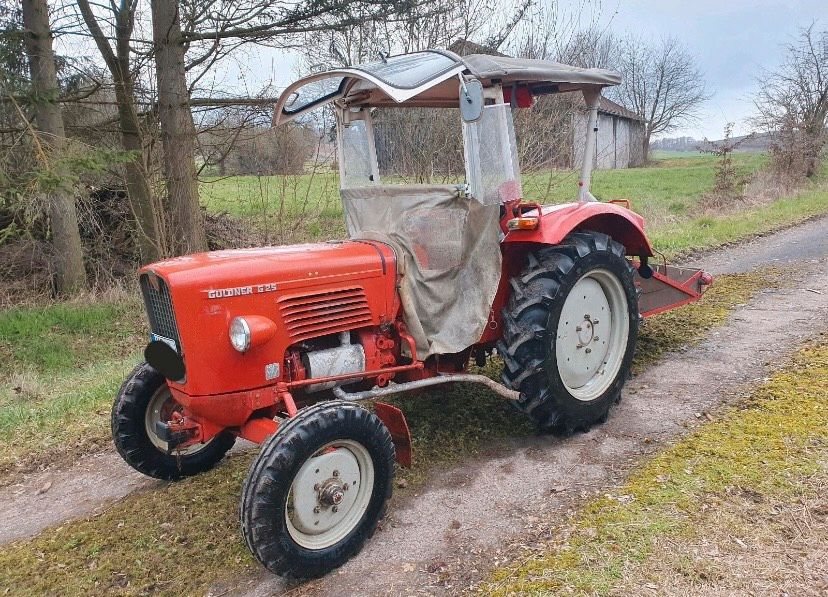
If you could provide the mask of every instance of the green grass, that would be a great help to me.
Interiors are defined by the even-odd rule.
[[[120,383],[138,358],[137,352],[144,340],[144,316],[136,300],[77,300],[72,302],[14,308],[0,312],[0,485],[48,460],[51,464],[70,461],[77,453],[93,451],[108,445],[108,415],[112,399]]]
[[[138,594],[153,592],[168,595],[203,593],[211,587],[222,587],[257,568],[242,542],[238,528],[237,509],[241,488],[252,454],[243,454],[229,459],[212,472],[158,489],[134,494],[111,506],[104,514],[47,530],[34,539],[16,542],[0,549],[0,592],[8,586],[23,594],[62,593],[72,594],[101,593]],[[398,479],[408,486],[402,493],[416,491],[435,469],[445,468],[477,452],[486,443],[499,438],[526,436],[534,431],[525,418],[492,394],[477,387],[460,385],[437,392],[396,398],[394,402],[404,410],[412,432],[414,447],[414,468],[400,472]],[[639,370],[665,353],[702,336],[710,328],[721,323],[729,309],[749,299],[752,294],[770,282],[763,274],[724,277],[685,318],[661,316],[650,320],[646,327],[655,326],[651,333],[644,332],[636,362]],[[494,377],[499,373],[499,363],[495,359],[482,371]],[[181,574],[181,562],[186,562],[187,574]],[[689,328],[695,336],[684,337]]]
[[[825,466],[828,446],[828,341],[801,351],[791,366],[756,389],[745,403],[725,413],[722,418],[702,427],[646,463],[612,494],[588,502],[566,525],[571,529],[564,538],[522,561],[498,570],[481,592],[498,595],[563,593],[597,595],[613,594],[625,576],[647,577],[647,571],[663,554],[654,545],[676,546],[680,556],[673,563],[681,575],[697,574],[696,580],[709,580],[703,562],[694,570],[695,563],[681,547],[689,544],[703,532],[727,536],[729,542],[741,533],[757,534],[756,521],[744,516],[742,528],[721,528],[724,518],[718,512],[744,509],[744,495],[752,501],[772,504],[775,500],[798,500],[828,475]]]
[[[707,155],[676,156],[670,155],[648,167],[614,170],[598,170],[593,173],[592,193],[601,200],[630,200],[633,209],[643,215],[653,245],[669,257],[722,245],[776,229],[828,211],[828,190],[820,181],[796,196],[764,204],[748,204],[722,213],[710,213],[701,206],[702,197],[713,188],[716,157]],[[205,179],[201,185],[201,201],[210,211],[223,212],[246,219],[252,227],[262,231],[266,242],[275,243],[325,239],[345,236],[341,205],[339,200],[337,175],[330,171],[311,175],[289,176],[240,176]],[[548,204],[573,201],[577,194],[577,173],[566,171],[523,173],[524,197]],[[757,153],[738,153],[733,156],[739,177],[749,177],[767,164],[766,155]]]
[[[49,373],[65,371],[117,354],[121,354],[133,344],[137,328],[136,311],[140,317],[138,303],[132,301],[88,302],[75,301],[71,303],[57,303],[46,306],[27,306],[0,311],[0,381],[16,371],[29,369],[41,373]]]

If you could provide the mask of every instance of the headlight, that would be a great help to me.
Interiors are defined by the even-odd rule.
[[[242,317],[235,317],[231,322],[229,332],[230,341],[234,349],[241,353],[245,352],[250,348],[251,342],[251,333],[249,323]]]
[[[251,349],[265,344],[275,337],[277,330],[276,324],[271,320],[265,317],[256,315],[235,316],[230,323],[229,334],[230,342],[234,349],[242,354]]]

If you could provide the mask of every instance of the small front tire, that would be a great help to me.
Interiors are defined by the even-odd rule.
[[[243,489],[240,512],[243,533],[248,546],[256,558],[269,570],[279,575],[300,578],[318,577],[340,566],[360,551],[366,540],[372,536],[391,496],[394,473],[394,446],[389,432],[377,416],[352,403],[326,402],[302,410],[264,443],[260,453],[252,464]]]
[[[205,444],[196,444],[168,453],[166,444],[155,432],[155,421],[167,422],[174,411],[181,408],[173,399],[164,376],[146,363],[140,363],[131,373],[122,385],[113,404],[111,419],[112,436],[117,451],[129,465],[143,474],[162,480],[173,480],[207,471],[220,461],[235,442],[235,436],[227,431],[221,433]]]

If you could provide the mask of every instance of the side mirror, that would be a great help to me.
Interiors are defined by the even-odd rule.
[[[475,122],[481,118],[484,103],[483,87],[481,82],[476,79],[468,81],[461,80],[459,95],[459,105],[463,121],[469,123]]]

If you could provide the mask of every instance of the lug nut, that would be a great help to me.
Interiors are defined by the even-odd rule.
[[[321,510],[320,509],[318,506],[314,508],[314,512],[315,514],[319,514]]]
[[[575,330],[577,331],[575,332],[579,332],[582,331],[582,327],[580,326],[576,326]]]
[[[333,472],[333,476],[336,477],[340,476],[339,475],[339,471],[338,470],[334,470]]]
[[[343,490],[346,491],[349,489],[349,484],[345,483],[343,486]]]
[[[320,486],[317,482],[313,487],[314,491],[318,491],[320,487]]]
[[[592,352],[591,348],[586,348],[585,352],[588,354]]]
[[[593,320],[592,319],[592,324],[595,325],[599,324],[599,320],[597,319]]]
[[[334,513],[338,512],[338,506],[334,506],[333,505],[332,510]]]

